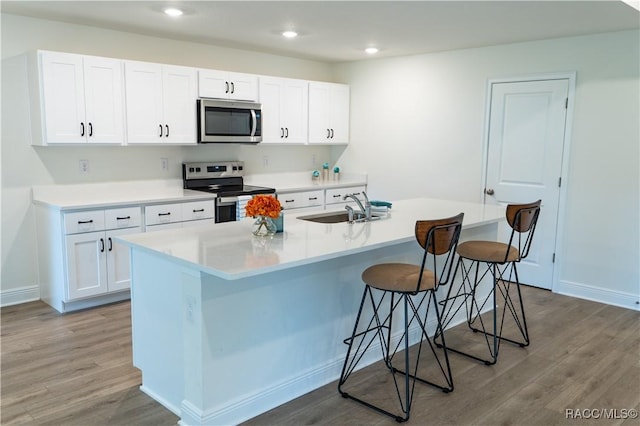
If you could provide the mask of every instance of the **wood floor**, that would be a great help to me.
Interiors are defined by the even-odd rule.
[[[501,346],[498,364],[487,367],[455,354],[451,356],[456,391],[446,394],[427,386],[417,385],[409,425],[541,425],[574,424],[639,425],[638,419],[624,418],[624,410],[640,410],[640,312],[562,296],[538,289],[526,288],[524,293],[532,344],[524,349],[506,344]],[[61,316],[40,301],[1,309],[1,365],[0,424],[5,425],[175,425],[179,418],[139,391],[140,373],[131,364],[130,305],[126,302]],[[340,425],[393,425],[395,421],[339,396],[334,382],[249,421],[248,425],[290,425],[313,424]],[[566,409],[580,410],[605,409],[618,418],[609,420],[566,419]],[[363,371],[361,388],[366,390],[379,379],[372,365]],[[478,338],[459,326],[454,329],[447,343]]]

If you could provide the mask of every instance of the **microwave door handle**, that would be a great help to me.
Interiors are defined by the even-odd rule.
[[[255,136],[256,131],[257,127],[257,120],[256,113],[254,109],[253,109],[250,110],[252,119],[252,125],[251,136]]]

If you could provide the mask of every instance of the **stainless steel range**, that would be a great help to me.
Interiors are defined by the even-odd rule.
[[[232,162],[209,162],[183,163],[183,180],[184,188],[216,194],[215,203],[216,208],[215,223],[239,220],[242,216],[240,209],[240,201],[247,196],[262,194],[275,194],[275,188],[244,185],[244,162],[240,161]]]

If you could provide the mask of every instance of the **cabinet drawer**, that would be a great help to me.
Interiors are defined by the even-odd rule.
[[[175,204],[154,205],[145,207],[145,225],[152,225],[170,223],[178,222],[182,221],[182,203],[173,203]]]
[[[208,201],[203,201],[184,203],[182,205],[182,221],[188,221],[214,218],[215,213],[215,207],[214,200],[206,200]]]
[[[361,193],[365,190],[365,186],[359,186],[355,187],[350,187],[327,189],[326,192],[326,204],[331,204],[342,203],[347,202],[342,198],[348,194],[356,194],[362,201],[364,198]]]
[[[91,232],[103,230],[105,229],[105,219],[104,210],[93,210],[88,211],[69,213],[64,214],[65,234],[71,234]]]
[[[130,207],[128,208],[122,208],[105,210],[105,221],[106,229],[120,229],[141,226],[141,207]]]
[[[283,209],[302,208],[306,207],[319,206],[324,204],[324,191],[320,190],[315,191],[309,191],[293,193],[279,194],[278,197]]]

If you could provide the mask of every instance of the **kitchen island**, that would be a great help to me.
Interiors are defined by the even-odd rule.
[[[454,216],[461,211],[465,213],[461,240],[481,238],[496,239],[499,222],[504,219],[504,208],[471,203],[428,199],[395,201],[388,218],[372,222],[324,224],[300,220],[294,211],[284,216],[285,231],[270,238],[253,237],[251,231],[252,219],[199,227],[123,236],[118,241],[131,246],[133,362],[142,372],[142,390],[180,417],[181,423],[187,425],[239,423],[339,378],[346,348],[342,340],[351,333],[363,287],[360,275],[367,266],[386,261],[419,262],[421,254],[414,236],[415,220]]]

